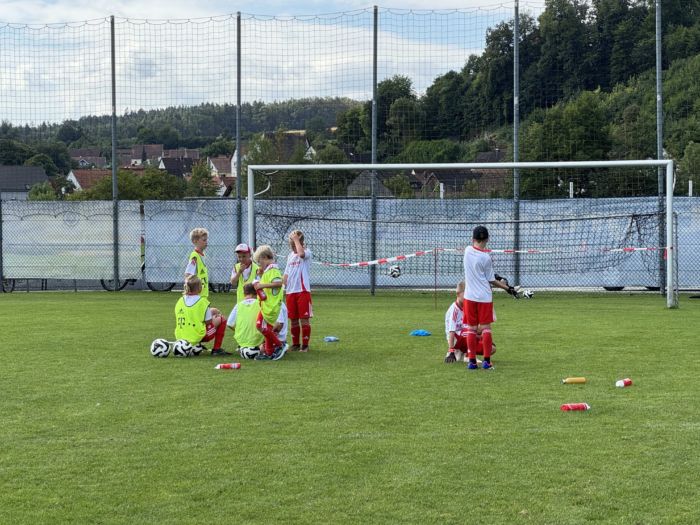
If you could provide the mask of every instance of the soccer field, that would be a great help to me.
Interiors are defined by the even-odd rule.
[[[700,301],[681,295],[679,310],[668,310],[660,294],[539,294],[530,302],[496,294],[495,371],[469,371],[459,364],[445,365],[444,313],[454,295],[409,293],[317,292],[310,354],[289,353],[278,362],[243,361],[241,370],[213,370],[221,358],[154,359],[147,349],[156,336],[172,339],[175,293],[81,293],[18,293],[1,295],[0,410],[0,523],[419,523],[550,524],[605,523],[700,523],[700,509],[697,503],[700,439],[698,332]],[[235,294],[212,294],[212,304],[229,313]],[[593,408],[586,412],[561,412],[560,404],[586,401]],[[586,376],[586,385],[561,385],[566,376]],[[629,376],[635,385],[619,390],[613,383]],[[432,331],[432,337],[409,337],[417,327]],[[322,343],[325,335],[339,336],[339,343]],[[234,350],[229,333],[223,347]]]

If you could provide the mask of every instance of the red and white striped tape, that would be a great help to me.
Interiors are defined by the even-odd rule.
[[[434,249],[418,251],[413,253],[377,259],[370,261],[365,261],[349,263],[336,263],[313,261],[316,264],[331,267],[337,267],[346,268],[359,267],[361,268],[376,265],[383,265],[403,261],[410,258],[439,253],[449,253],[462,255],[465,249],[441,248],[434,248]],[[487,249],[486,252],[501,254],[541,254],[564,253],[564,250],[516,249]],[[662,250],[666,252],[667,248],[663,247],[625,247],[623,248],[603,249],[602,252],[611,253],[627,253],[645,251],[658,251]]]

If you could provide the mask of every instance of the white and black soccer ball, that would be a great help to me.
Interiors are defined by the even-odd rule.
[[[174,357],[190,357],[193,353],[193,345],[185,340],[182,339],[175,342],[173,346],[172,352]]]
[[[246,359],[255,359],[256,356],[259,355],[260,351],[258,347],[241,347],[238,351],[241,358]]]
[[[191,354],[194,356],[199,356],[205,349],[204,345],[198,344],[193,346],[192,345],[192,350]]]
[[[402,274],[401,269],[398,265],[394,265],[390,267],[388,271],[388,275],[393,278],[397,278]]]
[[[153,357],[164,358],[168,357],[170,350],[170,344],[167,340],[158,338],[154,340],[151,344],[150,348],[150,352]]]

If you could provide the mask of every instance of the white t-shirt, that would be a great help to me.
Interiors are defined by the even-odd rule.
[[[450,337],[449,339],[450,332],[455,332],[458,336],[462,330],[463,324],[463,312],[461,306],[454,302],[453,302],[445,314],[445,332],[448,343],[450,342]]]
[[[278,338],[284,343],[286,341],[288,330],[288,311],[285,303],[283,301],[281,304],[280,312],[277,319],[277,323],[281,323],[281,328],[278,334]]]
[[[184,301],[187,307],[191,307],[200,299],[200,295],[184,295]],[[212,315],[211,308],[208,307],[206,311],[205,318],[205,322],[208,322],[212,320]]]
[[[244,281],[248,280],[249,277],[253,267],[253,265],[252,264],[242,271],[242,277]],[[231,273],[231,278],[235,277],[236,271],[236,265],[234,265],[234,266]]]
[[[285,290],[287,294],[305,291],[311,292],[310,281],[310,270],[312,257],[312,253],[310,249],[304,248],[305,255],[303,259],[293,252],[288,255],[284,274],[287,275],[287,282]]]
[[[465,299],[476,302],[487,303],[492,302],[492,292],[490,281],[495,280],[492,262],[489,252],[477,248],[473,246],[470,246],[465,249],[464,260],[465,282],[466,286],[465,295]]]

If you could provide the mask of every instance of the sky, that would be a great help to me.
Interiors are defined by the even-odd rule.
[[[242,12],[242,102],[268,102],[311,97],[347,97],[356,100],[370,100],[372,91],[372,53],[373,31],[371,6],[356,0],[330,1],[236,3],[220,1],[144,0],[0,0],[0,118],[15,125],[57,121],[111,113],[111,80],[109,15],[115,15],[117,113],[210,103],[236,103],[236,8]],[[470,55],[482,53],[487,29],[512,15],[513,1],[496,4],[491,0],[432,0],[427,11],[426,2],[389,0],[381,5],[378,38],[378,81],[400,74],[411,78],[415,94],[422,95],[438,76],[463,67]],[[527,2],[520,0],[521,12],[527,11]],[[533,1],[533,11],[542,5]]]
[[[286,16],[335,13],[371,8],[374,4],[361,0],[307,0],[303,2],[276,1],[244,2],[235,2],[219,0],[200,1],[186,0],[120,0],[116,1],[98,0],[0,0],[0,22],[35,24],[48,24],[95,19],[113,15],[117,17],[160,20],[187,19],[224,15],[237,12],[271,16]],[[386,0],[377,4],[380,8],[420,10],[435,9],[468,9],[474,7],[488,8],[505,4],[513,6],[513,0],[432,0],[428,2],[424,0]],[[521,0],[521,5],[527,4],[526,0]]]

